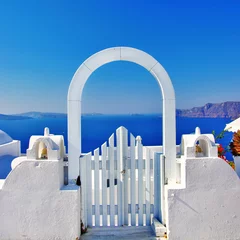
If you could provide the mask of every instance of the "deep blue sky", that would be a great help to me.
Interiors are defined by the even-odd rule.
[[[139,0],[114,0],[102,1],[80,0],[62,1],[26,0],[20,1],[0,0],[0,113],[17,113],[29,111],[67,112],[67,92],[72,76],[80,64],[87,58],[96,52],[105,48],[116,46],[130,46],[146,51],[154,57],[164,66],[171,78],[176,92],[176,102],[178,108],[186,108],[203,105],[208,102],[218,102],[236,100],[240,100],[240,0],[216,1],[152,0],[143,1]],[[89,79],[85,87],[83,95],[83,112],[121,113],[136,112],[159,112],[161,108],[161,93],[155,80],[146,70],[139,66],[128,62],[114,62],[106,65],[97,70]]]

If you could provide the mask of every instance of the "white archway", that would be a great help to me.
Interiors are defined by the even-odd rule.
[[[169,182],[171,181],[175,182],[176,173],[176,140],[175,95],[171,80],[165,70],[158,61],[148,54],[138,49],[127,47],[116,47],[114,48],[109,48],[102,51],[98,52],[87,59],[77,70],[74,75],[68,90],[68,148],[69,170],[69,179],[76,179],[79,174],[79,158],[81,154],[81,99],[84,86],[90,75],[98,68],[107,63],[115,61],[128,61],[136,63],[148,70],[156,79],[161,89],[163,100],[163,153],[166,159],[165,168],[165,174]]]

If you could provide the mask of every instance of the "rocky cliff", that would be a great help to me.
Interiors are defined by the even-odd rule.
[[[239,117],[240,117],[240,102],[226,102],[222,103],[218,103],[214,104],[212,103],[208,103],[202,107],[195,107],[191,109],[182,110],[178,109],[176,111],[176,115],[179,117],[184,117],[203,118],[228,118],[235,119]]]

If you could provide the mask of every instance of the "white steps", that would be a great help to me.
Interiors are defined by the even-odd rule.
[[[115,239],[115,240],[119,239],[128,240],[126,239],[132,240],[137,239],[146,240],[144,239],[153,240],[166,240],[166,238],[161,238],[155,237],[154,233],[152,230],[151,226],[145,226],[141,227],[133,226],[126,226],[122,227],[98,227],[88,228],[88,229],[87,233],[83,234],[80,239],[80,240],[109,239],[107,240]]]

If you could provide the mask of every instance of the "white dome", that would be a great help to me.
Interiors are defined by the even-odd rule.
[[[5,131],[0,130],[0,145],[6,144],[13,141],[13,140],[9,135],[4,132]]]

